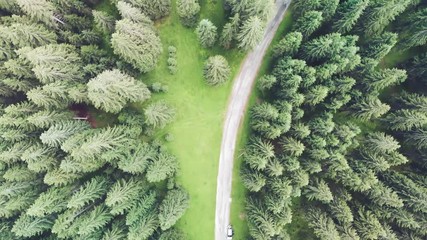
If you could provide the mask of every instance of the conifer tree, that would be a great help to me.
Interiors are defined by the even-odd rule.
[[[117,113],[122,109],[127,102],[144,101],[150,97],[150,93],[146,85],[123,73],[116,69],[112,70],[107,70],[103,72],[96,77],[90,80],[88,84],[88,96],[94,106],[108,112]]]
[[[199,41],[203,47],[208,48],[212,47],[215,43],[217,38],[217,29],[213,23],[209,20],[208,19],[205,19],[201,20],[197,28],[196,29],[196,33],[198,37]]]
[[[263,36],[264,32],[264,27],[265,29],[264,22],[257,16],[251,16],[244,22],[237,36],[237,40],[239,41],[238,47],[244,50],[250,50],[254,48],[261,40]]]
[[[176,189],[169,191],[169,192],[161,203],[159,207],[159,216],[160,226],[162,230],[166,230],[172,227],[182,216],[185,212],[189,205],[189,195],[184,190],[180,189]]]

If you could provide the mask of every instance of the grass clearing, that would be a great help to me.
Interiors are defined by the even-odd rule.
[[[233,170],[232,196],[231,213],[231,220],[235,233],[234,240],[245,240],[249,238],[249,231],[246,220],[245,209],[245,203],[247,191],[243,185],[240,176],[240,169],[243,161],[241,154],[251,134],[251,131],[249,123],[250,118],[248,112],[246,112],[242,125],[239,131],[239,137],[236,146],[235,160]],[[270,71],[274,60],[272,57],[272,46],[280,41],[285,34],[289,32],[292,22],[292,12],[290,7],[286,13],[284,18],[267,52],[262,65],[258,74],[258,77],[262,76]],[[249,109],[258,101],[262,93],[255,88],[250,97],[247,109]]]
[[[240,64],[245,54],[236,50],[225,50],[217,46],[211,49],[202,49],[192,28],[187,28],[182,25],[176,12],[175,0],[173,4],[173,10],[168,18],[163,19],[156,23],[164,47],[164,51],[155,70],[142,76],[141,79],[146,83],[160,82],[168,85],[169,89],[168,93],[154,95],[152,101],[164,100],[175,108],[177,114],[174,122],[155,134],[159,138],[164,139],[165,134],[169,133],[173,135],[174,141],[166,143],[166,147],[178,158],[181,170],[177,181],[188,190],[191,198],[190,207],[177,226],[187,234],[188,239],[211,240],[214,234],[216,187],[218,164],[224,117],[228,99],[232,84],[231,78],[224,86],[214,87],[208,86],[203,78],[203,66],[206,59],[211,56],[220,54],[226,57],[232,69],[232,77],[239,70]],[[208,18],[221,30],[224,23],[223,1],[216,1],[206,0],[201,2],[201,19]],[[168,54],[167,49],[170,44],[177,48],[178,72],[174,75],[169,74],[167,67]]]

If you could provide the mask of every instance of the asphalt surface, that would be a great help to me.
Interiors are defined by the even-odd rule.
[[[227,239],[227,227],[230,223],[231,192],[232,186],[233,165],[235,149],[239,128],[243,119],[247,104],[258,72],[265,54],[283,18],[289,3],[284,4],[284,0],[278,0],[275,17],[271,19],[267,26],[265,35],[261,43],[251,52],[247,56],[236,79],[234,81],[233,87],[229,102],[224,125],[219,164],[219,168],[217,180],[216,206],[215,219],[215,240],[223,240]]]

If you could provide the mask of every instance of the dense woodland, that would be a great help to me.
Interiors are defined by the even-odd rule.
[[[154,140],[153,133],[174,119],[174,111],[166,102],[149,100],[153,92],[166,91],[166,87],[158,84],[148,86],[138,79],[141,74],[151,71],[156,65],[163,47],[152,21],[169,15],[172,3],[168,0],[146,0],[112,1],[114,13],[95,10],[100,1],[56,0],[0,0],[0,138],[0,239],[159,239],[163,240],[184,239],[184,235],[173,226],[189,206],[189,196],[185,190],[174,182],[178,166],[177,159],[163,147],[161,141]],[[104,126],[96,121],[96,114],[110,113],[109,117],[118,119],[114,124]],[[143,103],[143,109],[135,109],[128,103]],[[170,47],[171,58],[176,49]],[[171,62],[170,71],[175,71]]]
[[[264,99],[250,110],[252,136],[243,154],[244,163],[240,173],[248,192],[246,211],[250,234],[253,239],[290,239],[287,228],[293,219],[293,203],[299,203],[304,209],[300,212],[307,221],[312,232],[317,238],[326,240],[387,239],[427,239],[427,233],[427,110],[426,80],[427,74],[427,6],[424,0],[295,0],[292,5],[293,27],[273,49],[275,62],[270,73],[258,79],[258,88],[263,92]]]
[[[239,48],[245,51],[254,47],[261,38],[274,5],[273,1],[224,1],[228,22],[225,26],[216,26],[208,19],[200,19],[200,3],[196,0],[176,0],[175,4],[168,0],[0,0],[0,239],[148,239],[171,240],[185,239],[185,235],[174,226],[189,206],[190,195],[174,181],[179,168],[177,160],[156,136],[156,131],[164,127],[174,119],[175,111],[167,102],[150,100],[152,95],[169,91],[167,85],[156,82],[148,85],[140,80],[141,76],[155,69],[163,52],[167,51],[167,71],[174,75],[179,69],[176,46],[163,46],[155,22],[169,16],[172,10],[177,12],[181,24],[194,30],[194,36],[198,38],[202,47],[210,48],[217,44],[227,48]],[[225,57],[217,55],[207,58],[203,71],[208,85],[221,85],[230,78],[231,70]],[[108,118],[107,123],[98,122],[99,115]],[[171,141],[173,136],[166,134],[165,141]]]

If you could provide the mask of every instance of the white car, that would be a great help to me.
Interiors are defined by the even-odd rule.
[[[227,240],[232,240],[232,238],[234,234],[234,232],[231,225],[228,225],[227,230]]]

